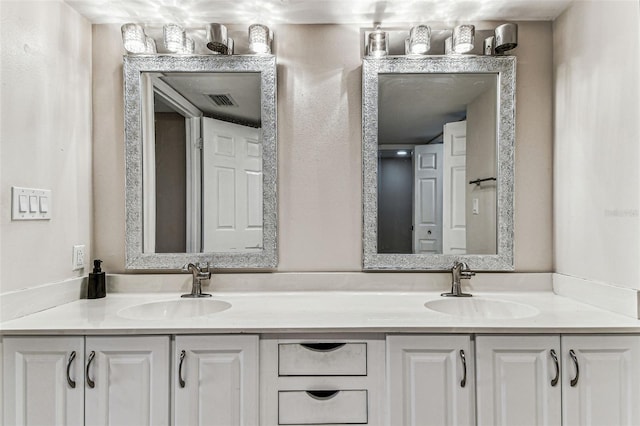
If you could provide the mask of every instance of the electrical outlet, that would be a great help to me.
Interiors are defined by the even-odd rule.
[[[73,247],[72,266],[72,270],[79,270],[85,268],[85,245],[74,245]]]

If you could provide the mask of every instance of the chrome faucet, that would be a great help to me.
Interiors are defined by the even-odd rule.
[[[192,298],[211,297],[211,294],[202,293],[202,281],[211,279],[211,274],[208,261],[203,269],[200,264],[189,263],[183,267],[183,271],[192,273],[192,288],[191,293],[182,295],[181,298]]]
[[[476,274],[470,270],[469,266],[466,263],[455,261],[451,271],[452,273],[452,287],[451,292],[446,293],[442,293],[441,296],[450,297],[471,297],[472,295],[468,293],[463,293],[461,289],[461,279],[469,279]]]

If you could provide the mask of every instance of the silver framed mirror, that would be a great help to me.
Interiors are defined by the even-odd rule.
[[[126,178],[126,269],[179,269],[189,262],[210,263],[212,268],[271,269],[277,267],[277,186],[276,61],[274,56],[170,55],[124,56],[125,152]]]
[[[473,270],[500,271],[513,270],[515,106],[515,80],[516,58],[509,56],[446,56],[363,58],[363,266],[365,270],[448,270],[456,260],[467,262]]]

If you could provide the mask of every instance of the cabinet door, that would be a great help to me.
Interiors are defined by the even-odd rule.
[[[4,425],[43,425],[47,424],[66,425],[84,425],[84,386],[83,377],[84,337],[3,337],[4,401]]]
[[[561,417],[560,346],[560,336],[477,336],[476,341],[477,397],[477,407],[478,425],[496,426],[529,425],[561,425]]]
[[[130,425],[134,426],[152,425],[157,426],[169,424],[169,336],[128,336],[126,337],[86,337],[86,385],[85,400],[86,408],[85,417],[86,425]]]
[[[390,425],[474,425],[474,400],[473,395],[474,385],[473,356],[469,336],[387,336],[387,375]]]
[[[587,426],[592,425],[640,425],[640,336],[615,336],[562,336],[562,343],[564,372],[563,377],[563,424]]]
[[[175,340],[173,385],[174,393],[174,422],[175,426],[188,425],[229,426],[258,424],[258,336],[177,336]]]

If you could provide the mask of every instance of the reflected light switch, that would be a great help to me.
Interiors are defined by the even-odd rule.
[[[473,215],[478,215],[479,213],[479,202],[478,198],[473,198],[472,203],[472,211]]]

